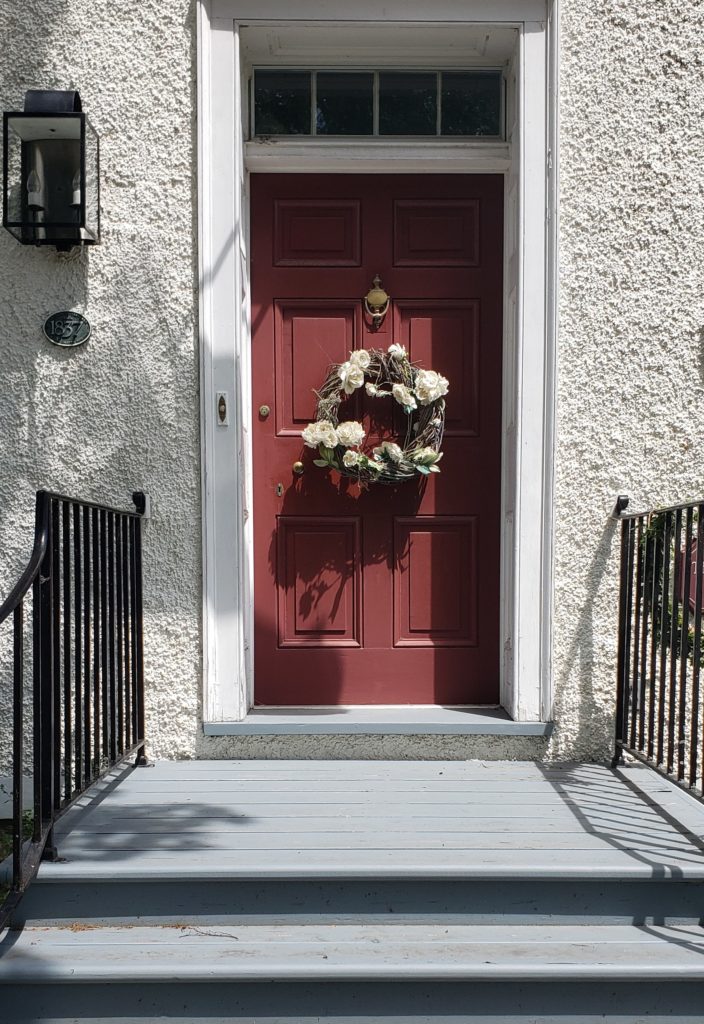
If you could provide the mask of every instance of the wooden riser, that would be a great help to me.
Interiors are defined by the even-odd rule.
[[[2,987],[3,1016],[14,1024],[163,1024],[164,1020],[187,1024],[420,1024],[628,1024],[701,1024],[704,986],[687,981],[644,985],[640,979],[633,982],[591,983],[569,981],[529,983],[434,983],[234,984],[108,984],[21,986]]]
[[[704,915],[704,881],[668,879],[599,880],[588,876],[578,879],[516,877],[512,881],[407,879],[375,880],[276,880],[164,881],[155,876],[111,882],[36,882],[22,901],[15,916],[15,924],[50,925],[79,920],[90,925],[172,924],[185,921],[203,925],[348,923],[419,922],[476,925],[507,924],[697,924]]]

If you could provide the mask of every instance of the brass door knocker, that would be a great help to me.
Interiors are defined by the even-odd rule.
[[[388,311],[391,299],[387,293],[381,286],[381,280],[378,274],[373,278],[373,286],[364,298],[363,303],[366,312],[371,319],[373,329],[376,330],[380,327]]]

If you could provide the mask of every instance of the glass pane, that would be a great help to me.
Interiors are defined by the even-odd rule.
[[[384,135],[436,135],[437,98],[437,76],[433,73],[389,72],[379,74],[379,134]]]
[[[311,103],[310,72],[285,72],[257,71],[255,75],[255,135],[283,135],[310,134],[310,117]]]
[[[441,135],[501,136],[501,101],[502,77],[500,72],[442,72],[442,96]]]
[[[369,73],[317,73],[317,94],[316,130],[319,135],[370,135],[373,131],[373,75]]]

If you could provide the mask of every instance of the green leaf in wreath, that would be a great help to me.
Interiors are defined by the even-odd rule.
[[[433,464],[428,467],[430,473],[439,473],[441,472],[440,468],[436,465]]]
[[[334,457],[334,448],[329,448],[323,445],[319,445],[319,452],[322,457],[326,462],[326,464],[332,464]]]
[[[423,475],[429,475],[431,467],[420,465],[416,465],[417,472]]]
[[[314,461],[314,465],[318,467],[325,468],[327,468],[329,464],[327,460],[321,459],[317,459],[315,460]]]

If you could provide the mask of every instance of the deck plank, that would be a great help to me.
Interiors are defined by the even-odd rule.
[[[61,864],[42,864],[39,877],[48,879],[80,872],[89,877],[136,877],[154,871],[162,877],[288,877],[296,873],[319,877],[390,877],[400,871],[435,877],[514,877],[518,873],[581,877],[586,872],[611,877],[704,877],[704,848],[695,835],[704,835],[704,807],[691,812],[685,828],[657,806],[658,787],[651,783],[646,795],[601,765],[544,766],[521,762],[202,761],[161,763],[150,769],[117,770],[83,796],[56,826]]]

